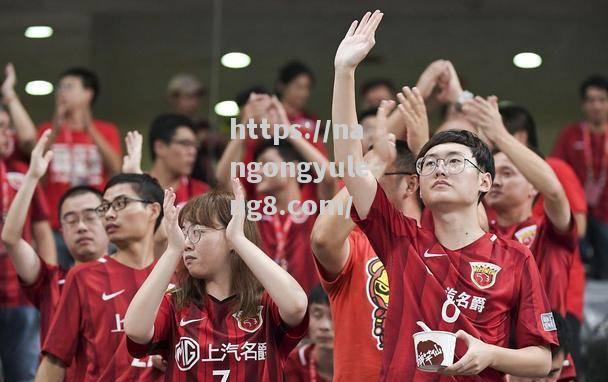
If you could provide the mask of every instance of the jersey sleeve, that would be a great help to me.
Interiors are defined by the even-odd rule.
[[[133,341],[127,336],[126,337],[128,351],[134,358],[141,358],[151,354],[158,354],[163,355],[166,359],[167,355],[166,352],[169,348],[169,342],[171,335],[172,326],[173,319],[175,315],[175,311],[171,302],[171,296],[167,294],[162,299],[154,324],[154,331],[153,336],[149,343],[145,344],[140,344]]]
[[[361,229],[365,233],[378,257],[385,266],[389,267],[391,263],[391,259],[387,256],[393,248],[394,236],[407,236],[413,244],[416,239],[418,228],[415,220],[406,217],[394,207],[388,199],[382,187],[377,183],[377,188],[376,193],[368,214],[365,219],[361,219],[358,214],[353,204],[351,211],[351,218]],[[404,251],[405,256],[408,251]]]
[[[286,323],[284,323],[280,316],[278,307],[266,291],[262,296],[262,305],[267,308],[266,319],[269,319],[274,329],[276,343],[281,354],[288,354],[295,348],[302,338],[307,334],[309,321],[309,314],[307,310],[301,323],[293,327],[289,327]]]
[[[556,174],[565,192],[573,213],[587,213],[588,209],[585,192],[581,183],[576,174],[570,165],[562,161]]]
[[[116,154],[120,155],[122,151],[121,142],[121,138],[118,127],[111,123],[104,124],[105,129],[101,131],[104,137],[112,148]]]
[[[83,290],[79,277],[80,273],[73,270],[68,273],[61,297],[43,346],[42,353],[51,355],[59,359],[65,366],[69,366],[74,357],[79,340],[82,324],[82,313],[85,304],[79,290]]]
[[[525,259],[520,275],[519,286],[515,300],[517,304],[515,320],[515,343],[517,348],[521,348],[529,346],[553,346],[558,344],[557,337],[557,333],[555,324],[536,263],[531,254]]]
[[[32,284],[25,285],[20,277],[19,279],[24,293],[30,302],[38,309],[40,308],[42,297],[46,289],[50,288],[50,280],[52,276],[50,267],[44,260],[40,259],[40,270],[35,280]]]

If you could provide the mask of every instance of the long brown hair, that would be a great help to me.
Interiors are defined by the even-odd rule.
[[[231,211],[231,201],[235,199],[233,193],[218,191],[210,191],[204,195],[193,198],[181,209],[179,216],[179,224],[183,227],[185,221],[217,229],[222,229],[226,227],[232,218]],[[255,317],[258,313],[258,307],[262,290],[262,286],[245,263],[235,251],[231,250],[228,255],[231,269],[231,292],[237,295],[237,300],[235,304],[235,311],[242,311],[242,318]],[[206,297],[205,281],[191,276],[182,262],[177,272],[178,280],[178,287],[174,293],[175,298],[178,309],[192,303],[202,308]],[[259,248],[261,242],[257,227],[253,221],[246,219],[244,226],[244,235]]]

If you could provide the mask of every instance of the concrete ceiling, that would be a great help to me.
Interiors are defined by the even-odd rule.
[[[317,74],[317,83],[309,108],[324,119],[330,116],[334,52],[349,23],[371,7],[385,11],[372,57],[357,73],[358,81],[377,76],[389,77],[399,84],[413,84],[426,65],[436,58],[451,59],[473,93],[493,94],[528,106],[536,117],[546,151],[552,146],[555,135],[563,124],[579,117],[577,91],[580,80],[592,73],[608,73],[608,2],[604,0],[566,1],[542,0],[532,1],[447,0],[377,1],[295,1],[263,0],[249,1],[223,0],[222,5],[221,52],[246,51],[252,58],[252,66],[241,70],[219,68],[219,99],[231,99],[240,90],[258,83],[272,89],[277,69],[287,60],[297,58],[309,64]],[[91,0],[0,0],[0,65],[11,60],[17,66],[21,96],[37,123],[49,118],[53,109],[53,96],[31,97],[21,91],[26,82],[35,79],[56,80],[57,74],[70,65],[86,65],[97,71],[102,79],[102,94],[96,109],[97,116],[117,122],[123,130],[135,128],[144,130],[155,114],[165,110],[165,86],[172,74],[185,71],[197,74],[208,85],[211,79],[213,2],[200,0],[95,1]],[[514,53],[530,50],[539,53],[545,62],[538,70],[521,70],[511,65]],[[23,37],[24,28],[36,24],[52,25],[56,32],[51,39],[30,40]]]

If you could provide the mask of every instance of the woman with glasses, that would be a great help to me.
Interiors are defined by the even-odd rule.
[[[133,299],[125,318],[125,326],[129,351],[136,357],[152,354],[162,354],[168,361],[167,380],[230,381],[282,381],[282,370],[287,356],[307,331],[307,296],[296,281],[258,247],[259,239],[254,222],[246,220],[244,192],[238,179],[232,179],[234,194],[213,191],[203,196],[190,200],[179,213],[174,204],[176,197],[172,190],[165,192],[165,210],[168,247],[153,271]],[[177,267],[178,273],[178,288],[165,295],[164,293]]]
[[[117,247],[117,252],[73,269],[68,273],[60,300],[43,349],[44,356],[37,377],[37,381],[62,381],[66,367],[71,365],[75,354],[83,355],[74,360],[78,368],[84,368],[86,374],[81,381],[129,381],[133,380],[160,381],[165,377],[157,368],[164,369],[162,362],[149,357],[135,358],[130,356],[125,345],[124,318],[130,301],[154,267],[153,236],[162,219],[163,192],[156,180],[145,174],[120,174],[110,179],[104,191],[102,203],[94,208],[104,227],[109,240]],[[80,220],[92,219],[93,215],[88,212]]]

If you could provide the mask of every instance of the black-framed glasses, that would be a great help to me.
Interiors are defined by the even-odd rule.
[[[467,162],[482,173],[484,172],[474,163],[469,159],[464,157],[464,155],[457,153],[453,153],[443,158],[439,158],[432,156],[427,156],[417,159],[416,166],[417,173],[421,176],[427,176],[433,174],[438,167],[440,161],[442,161],[448,174],[455,175],[462,173],[464,171]]]
[[[124,209],[129,203],[134,202],[138,202],[146,204],[154,203],[153,201],[138,199],[125,196],[120,196],[109,202],[104,200],[95,210],[99,217],[104,216],[111,207],[115,211],[119,211]]]
[[[75,228],[82,221],[86,226],[91,226],[99,222],[99,216],[95,208],[91,208],[89,209],[85,209],[79,212],[69,212],[64,215],[61,219],[62,224],[69,228]]]

